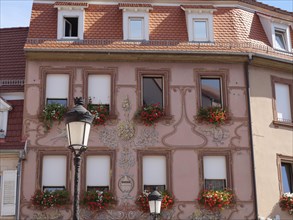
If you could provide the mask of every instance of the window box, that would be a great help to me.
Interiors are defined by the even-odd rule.
[[[153,125],[159,121],[164,115],[164,113],[163,109],[159,107],[159,104],[152,104],[150,105],[144,106],[136,112],[135,117],[137,120],[142,122],[145,126],[149,126]]]
[[[51,104],[47,104],[42,112],[41,117],[41,119],[44,124],[46,129],[49,130],[52,126],[54,121],[58,121],[59,123],[63,120],[64,116],[67,111],[67,107],[64,106],[64,105],[57,103],[53,103]]]
[[[111,192],[107,191],[92,190],[90,191],[85,192],[84,197],[81,203],[82,203],[82,205],[89,209],[93,211],[102,211],[109,208],[112,208],[113,205],[116,204],[116,200]]]
[[[109,105],[105,105],[101,104],[97,105],[92,104],[91,98],[87,107],[87,108],[90,113],[94,116],[93,123],[93,125],[104,125],[109,117]]]
[[[141,194],[139,194],[136,200],[136,204],[137,204],[141,211],[149,213],[150,212],[149,207],[148,195],[152,192],[148,190],[144,190]],[[174,196],[170,193],[167,191],[164,191],[160,192],[162,196],[161,210],[169,209],[173,207],[174,203]]]
[[[197,200],[199,204],[205,208],[206,209],[213,211],[220,211],[224,209],[231,208],[235,203],[235,196],[232,190],[226,189],[222,190],[202,190],[199,194],[199,196]]]
[[[288,211],[289,215],[293,215],[293,193],[284,193],[281,197],[279,201],[279,206],[280,206],[282,210],[287,211]]]
[[[70,199],[69,198],[69,192],[65,190],[58,190],[54,191],[44,190],[46,191],[37,190],[34,194],[31,199],[32,205],[38,209],[43,210],[43,209],[52,208],[58,208],[65,205],[69,203]]]
[[[228,112],[220,107],[208,107],[206,108],[200,108],[200,110],[198,112],[196,117],[194,118],[200,123],[205,122],[210,124],[219,125],[227,123],[229,121],[229,117]]]

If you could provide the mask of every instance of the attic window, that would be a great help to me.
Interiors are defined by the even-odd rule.
[[[143,27],[144,25],[144,19],[142,18],[138,18],[132,17],[130,18],[129,19],[129,39],[132,40],[142,40],[144,35],[143,33],[144,33]]]
[[[78,17],[64,17],[64,27],[65,31],[64,36],[67,37],[78,37]]]
[[[0,138],[5,138],[7,130],[8,118],[8,113],[12,108],[9,104],[2,99],[0,97]]]
[[[286,45],[286,39],[285,35],[286,31],[284,30],[279,29],[275,29],[275,41],[276,49],[285,50],[287,50]]]
[[[194,41],[208,41],[208,20],[204,20],[194,19],[193,24],[193,29]]]

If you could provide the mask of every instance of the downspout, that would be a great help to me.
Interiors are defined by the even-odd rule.
[[[25,143],[24,150],[22,150],[19,152],[19,156],[17,168],[17,179],[16,196],[16,214],[15,212],[16,219],[20,219],[20,197],[21,189],[22,171],[22,161],[25,159],[27,146],[27,140]]]
[[[248,123],[250,140],[251,152],[252,167],[253,183],[254,196],[255,200],[254,202],[255,214],[255,219],[258,219],[258,203],[257,199],[256,182],[255,166],[254,153],[254,148],[253,139],[252,126],[251,113],[250,96],[250,92],[249,73],[249,66],[251,65],[253,58],[251,52],[248,56],[248,62],[245,63],[245,72],[246,90],[247,101],[248,115]]]

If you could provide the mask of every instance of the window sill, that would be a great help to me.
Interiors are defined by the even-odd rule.
[[[290,127],[293,128],[293,122],[283,122],[274,120],[273,123],[275,126],[276,127],[282,126],[286,127]]]

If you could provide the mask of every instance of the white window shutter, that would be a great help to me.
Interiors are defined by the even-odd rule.
[[[275,83],[276,102],[277,116],[279,121],[290,121],[292,120],[290,104],[290,90],[288,85],[279,83]]]
[[[204,162],[204,179],[225,179],[227,178],[226,163],[226,157],[224,156],[204,156],[203,160]]]
[[[166,185],[167,174],[166,173],[166,157],[164,156],[144,156],[143,159],[143,185]]]
[[[49,155],[51,156],[44,156],[43,159],[42,186],[66,186],[66,171],[67,165],[66,167],[67,160],[66,156],[53,156]]]
[[[109,186],[110,184],[110,156],[104,155],[100,155],[102,156],[89,156],[87,157],[86,172],[86,182],[87,186]]]
[[[92,103],[95,104],[110,104],[111,90],[111,76],[109,75],[89,75],[88,78],[88,97],[92,99]]]
[[[16,203],[16,198],[17,178],[17,170],[5,170],[7,171],[3,171],[2,191],[1,208],[1,216],[6,216],[15,215]]]
[[[69,86],[69,75],[67,74],[49,74],[47,75],[46,84],[46,98],[53,98],[66,99],[68,98]]]

